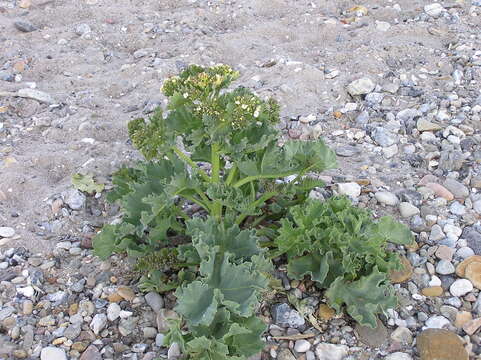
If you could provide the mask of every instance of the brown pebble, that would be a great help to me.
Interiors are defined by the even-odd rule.
[[[456,270],[456,274],[460,277],[465,277],[465,272],[466,268],[470,263],[475,262],[481,262],[481,255],[474,255],[467,258],[457,265]]]
[[[472,320],[467,322],[463,325],[463,329],[467,334],[471,336],[472,335],[481,327],[481,317]]]
[[[107,298],[109,302],[115,302],[115,303],[119,302],[123,300],[123,296],[122,298],[118,293],[112,293],[114,294],[110,294]]]
[[[443,293],[443,288],[440,286],[434,286],[432,287],[424,288],[422,289],[422,293],[424,296],[433,297],[437,297],[442,295]]]
[[[400,257],[401,261],[402,269],[400,270],[395,271],[391,271],[389,275],[391,282],[396,283],[402,283],[408,280],[412,277],[413,271],[411,264],[407,258],[403,256]]]
[[[471,281],[473,285],[474,286],[479,289],[481,289],[481,262],[476,261],[470,263],[466,266],[465,273],[465,278]]]
[[[335,310],[325,304],[320,304],[318,310],[318,315],[321,320],[326,322],[332,319],[335,315]]]
[[[458,328],[462,328],[466,323],[472,320],[472,314],[469,312],[465,311],[461,311],[457,313],[454,325]]]
[[[454,195],[447,189],[443,186],[437,183],[427,183],[425,186],[433,191],[438,196],[450,201],[454,199]]]
[[[124,299],[128,301],[132,301],[135,297],[135,295],[134,291],[130,288],[126,286],[119,286],[117,290],[117,294],[121,296]]]
[[[77,314],[78,310],[79,307],[77,303],[74,303],[69,306],[69,311],[68,309],[69,316],[73,316],[73,315]]]

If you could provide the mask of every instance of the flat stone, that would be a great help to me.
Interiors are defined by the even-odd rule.
[[[423,118],[419,118],[417,122],[417,129],[422,132],[425,131],[437,131],[442,129],[443,128],[439,125],[435,123],[429,121]]]
[[[417,338],[417,347],[420,354],[420,360],[469,360],[468,354],[464,347],[463,342],[459,336],[452,332],[444,329],[427,329],[420,334]]]
[[[424,10],[428,15],[433,17],[436,18],[440,16],[445,9],[441,4],[437,3],[433,3],[424,6]]]
[[[455,268],[453,264],[449,261],[445,260],[440,260],[437,265],[436,268],[436,272],[442,275],[447,275],[455,273]]]
[[[356,324],[355,330],[358,335],[358,339],[365,344],[371,347],[375,348],[380,347],[388,342],[388,337],[389,335],[387,330],[383,323],[378,319],[377,322],[377,327],[373,329],[368,326],[363,326],[359,324]]]
[[[401,344],[407,345],[411,344],[413,340],[413,336],[411,331],[406,327],[404,327],[400,326],[392,332],[390,336],[392,340]]]
[[[433,316],[427,319],[425,324],[426,326],[426,328],[434,328],[441,329],[450,324],[450,321],[446,318],[443,316],[435,315],[437,316]]]
[[[370,78],[365,77],[356,80],[352,82],[347,86],[347,90],[350,95],[354,96],[367,94],[373,91],[376,85]]]
[[[466,267],[465,274],[465,278],[471,281],[471,282],[476,288],[481,289],[481,262],[470,262]]]
[[[128,301],[132,301],[135,297],[135,295],[134,291],[130,288],[126,286],[119,286],[117,290],[117,294],[121,296],[124,299]]]
[[[459,311],[461,312],[457,312],[454,324],[457,328],[461,328],[467,323],[472,320],[472,315],[470,312],[466,311]]]
[[[469,189],[464,185],[456,180],[451,178],[447,178],[443,184],[443,186],[447,189],[453,194],[455,198],[465,198],[469,196]]]
[[[460,297],[465,295],[473,290],[473,286],[471,282],[469,280],[465,279],[458,279],[451,284],[450,288],[450,292],[453,296]]]
[[[440,286],[431,286],[433,287],[423,288],[422,291],[421,291],[424,296],[433,297],[437,297],[442,295],[443,293],[443,288]]]
[[[481,316],[480,318],[474,319],[467,322],[463,325],[463,329],[467,334],[471,336],[472,335],[481,327]]]
[[[154,292],[150,292],[145,295],[146,304],[147,303],[157,314],[164,306],[164,301],[162,297],[158,293]]]
[[[16,29],[22,32],[28,33],[37,30],[37,28],[32,24],[28,22],[24,21],[17,21],[13,23]]]
[[[296,310],[292,309],[289,305],[285,303],[280,303],[282,304],[277,304],[273,305],[272,310],[272,316],[275,324],[279,326],[284,327],[299,328],[305,324],[305,320]]]
[[[409,354],[400,352],[394,352],[396,353],[392,353],[387,356],[386,356],[384,360],[412,360],[412,358]]]
[[[67,356],[66,355],[65,350],[55,347],[46,347],[41,350],[40,357],[41,360],[67,360]]]
[[[348,183],[338,183],[337,185],[339,194],[342,195],[351,196],[349,197],[355,198],[359,197],[361,193],[361,186],[358,184],[354,182],[350,182]]]
[[[42,91],[34,89],[29,88],[26,88],[18,90],[17,95],[20,97],[32,99],[37,100],[37,101],[49,104],[53,104],[56,102],[54,98],[50,95]]]
[[[474,262],[481,262],[481,255],[474,255],[465,259],[457,265],[456,270],[456,274],[460,277],[464,278],[465,276],[465,272],[468,265]]]
[[[372,139],[380,146],[383,147],[388,147],[393,145],[397,143],[398,139],[397,135],[382,127],[375,127],[371,134]]]
[[[335,315],[336,314],[335,310],[330,307],[326,304],[320,304],[318,310],[318,315],[320,319],[324,321],[328,321],[332,319]]]
[[[454,199],[454,195],[445,187],[437,183],[428,183],[424,186],[430,189],[438,196],[450,201]]]
[[[398,271],[392,271],[389,273],[389,277],[392,283],[402,283],[408,280],[412,277],[413,273],[413,269],[411,264],[409,260],[404,256],[400,256],[401,261],[402,269]]]
[[[80,358],[80,360],[102,360],[102,357],[99,351],[96,346],[92,345],[90,345],[82,354]]]
[[[104,329],[107,324],[107,316],[104,314],[96,314],[92,320],[90,324],[90,327],[97,336],[103,329]]]
[[[452,248],[445,245],[440,245],[436,251],[435,254],[438,258],[443,260],[450,261],[451,261],[455,252],[455,249]]]
[[[346,355],[347,357],[348,351],[348,347],[345,345],[341,345],[326,343],[320,343],[316,348],[315,352],[318,359],[321,360],[343,360]]]
[[[118,318],[120,317],[121,307],[116,303],[110,303],[107,309],[107,317],[109,321],[114,321]]]
[[[399,205],[399,209],[400,213],[403,218],[409,218],[420,213],[420,210],[415,206],[408,202],[401,202]]]
[[[0,227],[0,237],[7,238],[13,237],[15,235],[15,231],[13,228],[9,227]]]
[[[477,231],[472,227],[465,227],[463,231],[462,238],[464,238],[467,242],[467,246],[468,246],[473,250],[476,255],[481,255],[481,233]]]
[[[308,351],[311,347],[311,343],[308,341],[303,339],[295,341],[294,350],[299,353],[304,353]]]
[[[384,191],[380,191],[375,193],[375,197],[378,202],[382,204],[390,206],[394,206],[398,204],[399,201],[396,195],[390,192]]]

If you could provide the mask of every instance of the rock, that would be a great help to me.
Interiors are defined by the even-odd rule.
[[[473,286],[471,282],[469,280],[465,279],[458,279],[451,284],[450,288],[450,292],[453,296],[460,297],[465,295],[471,291],[473,290]]]
[[[29,88],[26,88],[18,90],[17,95],[20,97],[32,99],[41,102],[49,104],[53,104],[56,103],[55,99],[50,95],[42,91],[34,89]]]
[[[178,343],[175,342],[170,345],[167,355],[167,359],[170,360],[177,359],[179,356],[180,358],[181,352],[180,347]]]
[[[377,320],[377,327],[374,329],[368,326],[363,326],[359,324],[356,324],[355,330],[358,335],[358,339],[362,342],[370,347],[376,348],[380,347],[388,342],[388,332],[386,328],[383,323],[379,320]]]
[[[355,80],[355,81],[351,82],[347,87],[347,90],[350,95],[354,96],[367,94],[373,91],[376,85],[372,80],[366,77]]]
[[[77,25],[74,30],[75,32],[78,36],[82,36],[83,35],[91,32],[91,27],[87,24],[83,23]]]
[[[378,202],[383,204],[386,205],[393,206],[397,205],[398,201],[399,201],[396,195],[390,192],[384,191],[380,191],[375,193],[375,197]]]
[[[472,320],[472,314],[469,312],[466,311],[456,312],[456,316],[454,324],[457,328],[461,328],[468,322]]]
[[[442,329],[427,329],[420,334],[417,338],[417,347],[420,354],[420,360],[469,360],[468,354],[464,347],[463,342],[455,333]]]
[[[456,268],[456,274],[460,277],[465,277],[465,272],[468,265],[474,262],[481,262],[481,255],[474,255],[467,258],[458,264]]]
[[[143,329],[143,337],[147,339],[152,339],[156,337],[158,333],[156,328],[150,327],[146,327],[144,328]]]
[[[431,122],[423,118],[420,118],[417,122],[417,129],[422,132],[425,131],[437,131],[442,129],[443,128],[439,125]]]
[[[354,182],[350,182],[348,183],[341,183],[337,184],[338,188],[338,193],[341,195],[346,195],[355,198],[359,197],[361,192],[361,186],[358,184]]]
[[[451,262],[446,260],[440,260],[437,265],[436,268],[436,272],[442,275],[445,275],[452,274],[455,272],[455,268]]]
[[[294,350],[299,353],[304,353],[311,349],[311,343],[308,341],[303,339],[295,341]]]
[[[398,140],[397,136],[389,131],[382,127],[377,127],[372,131],[371,136],[372,138],[379,146],[384,147],[388,147],[393,145],[397,143],[399,141]]]
[[[386,356],[384,360],[412,360],[412,357],[408,354],[400,352],[394,352],[396,353],[392,353],[387,356]]]
[[[84,194],[83,194],[79,191],[75,189],[69,189],[64,195],[64,199],[66,204],[73,210],[77,210],[82,209],[86,201],[86,198]]]
[[[441,4],[437,3],[433,3],[424,6],[424,10],[428,15],[433,17],[436,18],[440,16],[445,10],[443,6]]]
[[[82,354],[80,358],[80,360],[102,360],[102,357],[99,351],[96,346],[92,345],[90,345]]]
[[[90,327],[97,336],[103,329],[104,329],[107,324],[107,316],[104,314],[96,314],[92,320],[90,324]]]
[[[439,163],[438,168],[447,171],[457,171],[461,169],[467,157],[460,151],[454,150],[456,151],[442,151],[439,159]]]
[[[120,317],[121,307],[116,303],[110,303],[107,309],[107,319],[110,321],[114,321],[118,318]]]
[[[404,256],[401,256],[401,264],[403,267],[401,270],[397,271],[392,271],[389,273],[389,277],[392,283],[402,283],[408,280],[412,277],[413,273],[413,269],[411,264],[409,260]]]
[[[469,192],[468,188],[459,182],[453,179],[449,178],[448,177],[443,184],[443,186],[447,189],[453,194],[455,198],[459,199],[460,198],[465,198],[469,196]]]
[[[343,360],[345,356],[347,356],[348,351],[348,347],[345,345],[339,345],[327,343],[320,343],[316,348],[315,352],[319,360]]]
[[[280,360],[296,360],[296,358],[291,352],[289,349],[282,349],[278,352],[277,357],[277,359]]]
[[[480,318],[474,319],[467,322],[463,325],[463,329],[467,334],[471,336],[472,335],[481,327],[481,316]]]
[[[164,306],[164,301],[163,299],[158,293],[154,292],[150,292],[145,295],[146,304],[147,303],[157,314]]]
[[[462,238],[464,238],[467,242],[467,246],[468,246],[473,250],[476,255],[481,255],[481,233],[476,231],[474,228],[470,227],[465,227],[463,231]]]
[[[443,288],[440,286],[431,286],[433,287],[423,288],[422,291],[421,291],[424,296],[433,297],[437,297],[442,295],[443,293]]]
[[[138,317],[131,317],[127,318],[122,318],[119,323],[118,329],[121,335],[123,336],[127,336],[131,334],[135,329],[137,325],[138,321]]]
[[[289,305],[285,303],[280,303],[282,304],[277,304],[273,305],[272,310],[272,315],[274,323],[279,326],[284,327],[298,328],[304,326],[305,320],[296,310],[292,309]]]
[[[318,310],[318,314],[319,318],[323,321],[328,321],[332,319],[335,315],[336,314],[335,310],[330,307],[326,304],[320,304]]]
[[[425,321],[426,328],[434,328],[441,329],[446,326],[450,324],[450,321],[446,318],[443,316],[436,315],[429,318]]]
[[[433,191],[436,195],[445,199],[448,201],[450,201],[454,199],[454,195],[447,189],[443,186],[439,184],[435,183],[429,183],[425,184],[425,186]]]
[[[117,294],[121,296],[124,299],[128,301],[132,301],[135,297],[135,295],[134,291],[130,288],[126,286],[119,286],[117,290]]]
[[[81,331],[81,324],[70,324],[65,330],[63,336],[65,336],[67,339],[74,340],[80,335]]]
[[[51,346],[42,349],[40,355],[40,359],[43,360],[67,360],[67,356],[66,355],[65,350],[61,349],[62,348],[52,347]]]
[[[420,213],[420,210],[415,206],[407,202],[401,202],[399,205],[399,209],[400,213],[403,218],[407,218],[411,217]]]
[[[413,336],[411,331],[408,328],[399,326],[396,330],[394,330],[391,334],[391,339],[396,342],[401,343],[399,344],[409,345],[411,344],[413,340]]]
[[[339,156],[346,157],[350,157],[356,155],[358,155],[361,151],[360,149],[354,146],[350,145],[345,145],[347,146],[341,146],[336,148],[335,150],[337,155]]]
[[[37,28],[32,24],[28,22],[24,21],[17,21],[13,23],[16,29],[22,32],[28,33],[37,30]]]
[[[9,227],[0,227],[0,237],[7,238],[13,237],[15,235],[15,231],[13,228]]]
[[[466,266],[465,273],[465,278],[469,280],[476,288],[481,289],[481,262],[471,262]]]

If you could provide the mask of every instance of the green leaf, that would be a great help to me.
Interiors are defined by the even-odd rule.
[[[223,336],[223,339],[228,346],[232,353],[246,357],[249,357],[258,353],[264,348],[265,344],[260,338],[262,334],[266,329],[266,324],[257,317],[254,316],[247,318],[234,317],[235,322],[231,326],[228,333]]]
[[[98,193],[102,192],[105,186],[105,185],[100,183],[96,183],[92,175],[84,175],[77,173],[72,176],[72,183],[74,187],[78,190],[91,194],[95,192]]]
[[[219,290],[199,281],[194,281],[186,286],[179,288],[176,292],[176,296],[178,299],[178,303],[175,310],[185,318],[190,326],[205,325],[209,325],[213,320],[217,311],[219,303],[222,299],[222,296]]]
[[[372,328],[376,328],[377,318],[378,314],[385,313],[388,309],[396,307],[397,303],[393,288],[389,283],[385,274],[380,272],[375,267],[370,275],[362,277],[358,280],[350,283],[345,281],[342,277],[338,277],[331,285],[327,291],[326,296],[331,306],[339,312],[345,303],[348,314],[361,324]]]
[[[116,247],[116,242],[115,225],[104,225],[101,232],[94,237],[93,242],[94,254],[104,260],[108,258],[114,251]]]
[[[369,236],[373,236],[378,235],[390,242],[401,245],[410,245],[415,240],[409,228],[405,225],[396,221],[390,216],[385,216],[380,218],[377,223],[370,227],[366,231]]]
[[[195,338],[186,344],[186,351],[189,355],[189,358],[193,360],[219,360],[232,359],[245,360],[241,358],[233,357],[228,356],[229,352],[228,346],[220,341],[203,336],[201,337]]]
[[[289,276],[295,279],[302,280],[305,275],[310,275],[311,279],[317,282],[322,286],[325,286],[325,281],[330,269],[330,266],[333,262],[333,256],[332,252],[328,252],[325,254],[317,254],[313,253],[291,259],[288,264],[288,272]]]

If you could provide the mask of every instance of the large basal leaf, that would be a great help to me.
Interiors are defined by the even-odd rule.
[[[198,252],[201,258],[206,259],[209,255],[213,247],[218,247],[220,252],[227,252],[233,255],[235,259],[248,259],[257,254],[262,252],[258,245],[258,239],[253,230],[240,230],[239,225],[233,225],[229,227],[223,222],[220,223],[213,218],[209,217],[206,221],[199,218],[195,218],[187,222],[187,234],[192,237],[192,241]]]
[[[329,285],[324,283],[328,274],[330,269],[330,265],[333,261],[333,256],[332,252],[328,252],[325,254],[313,253],[290,259],[288,265],[288,275],[295,279],[302,280],[304,276],[309,275],[313,281],[318,282],[320,286]]]
[[[196,360],[245,360],[245,357],[229,356],[229,351],[228,346],[221,341],[203,336],[201,337],[195,338],[186,344],[186,351],[189,356],[189,359]]]
[[[396,221],[390,216],[386,216],[381,218],[372,226],[366,229],[367,235],[370,236],[374,236],[378,235],[387,241],[397,244],[402,245],[409,245],[413,243],[414,238],[409,228],[405,225]]]
[[[375,328],[377,323],[377,315],[385,312],[391,308],[395,308],[397,304],[397,300],[394,294],[394,290],[387,280],[386,276],[375,268],[370,275],[362,277],[356,281],[348,283],[342,277],[338,277],[331,285],[325,294],[331,306],[339,312],[344,304],[348,313],[358,322],[362,325],[370,326],[371,328]]]
[[[251,263],[245,262],[239,265],[232,263],[228,254],[212,253],[209,257],[208,261],[202,261],[200,268],[201,274],[205,277],[205,281],[211,288],[219,290],[222,295],[222,304],[235,314],[246,317],[253,314],[258,303],[259,291],[267,288],[268,284],[267,278],[262,274],[254,269]]]
[[[175,294],[178,299],[178,303],[175,310],[185,318],[189,326],[210,325],[215,317],[218,307],[220,301],[222,301],[222,297],[219,290],[212,287],[207,284],[200,281],[194,281],[186,286],[178,288]]]
[[[265,344],[261,339],[261,336],[266,329],[266,324],[256,316],[246,318],[234,317],[233,319],[235,322],[231,325],[228,333],[224,335],[223,339],[226,344],[228,344],[231,353],[247,357],[257,354],[264,348]]]
[[[135,243],[132,239],[128,237],[135,233],[135,227],[131,224],[124,223],[116,225],[105,225],[100,233],[97,234],[93,239],[94,254],[102,259],[106,259],[115,252],[125,251],[130,247],[134,247]]]

